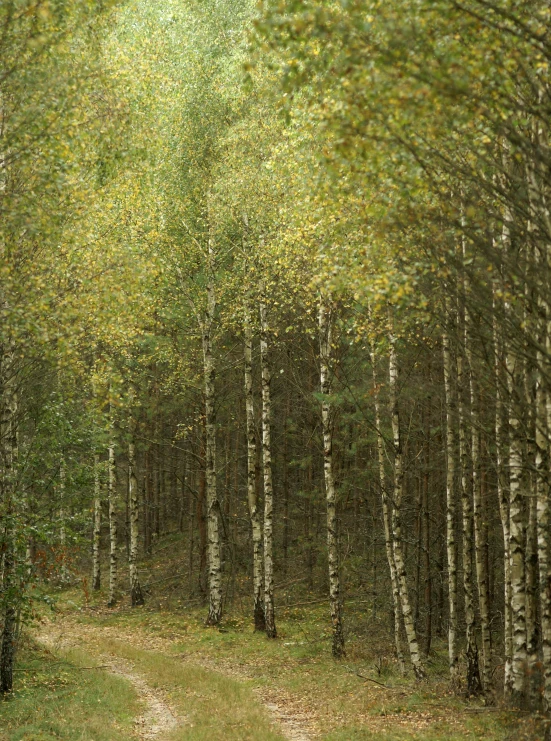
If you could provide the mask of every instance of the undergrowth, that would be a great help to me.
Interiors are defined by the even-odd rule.
[[[347,658],[337,662],[331,657],[328,607],[321,591],[307,591],[299,574],[278,589],[276,598],[278,637],[275,641],[253,631],[248,583],[235,577],[220,630],[204,627],[205,607],[182,573],[184,539],[176,533],[157,543],[155,555],[141,563],[147,606],[131,610],[124,596],[116,609],[106,610],[104,592],[90,593],[84,579],[79,586],[58,594],[58,609],[62,618],[93,628],[98,650],[108,650],[134,662],[136,669],[153,685],[163,686],[187,724],[170,738],[186,741],[281,738],[269,723],[257,697],[282,708],[287,715],[307,719],[309,733],[324,741],[499,741],[544,741],[546,730],[542,721],[509,713],[495,696],[487,708],[481,700],[469,700],[449,688],[445,638],[434,636],[427,662],[428,680],[417,684],[411,675],[401,676],[394,654],[386,605],[369,603],[360,594],[346,596]],[[76,687],[99,678],[95,676],[75,678]],[[75,689],[74,702],[86,702]],[[9,741],[35,738],[11,735]],[[102,681],[119,681],[102,675]]]
[[[129,739],[134,719],[141,709],[133,688],[128,682],[101,669],[87,668],[94,665],[93,658],[80,651],[70,651],[62,656],[58,656],[26,639],[21,646],[18,655],[14,692],[0,701],[0,741],[9,741],[123,741]]]

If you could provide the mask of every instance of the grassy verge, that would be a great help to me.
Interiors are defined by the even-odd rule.
[[[250,689],[253,685],[265,700],[284,706],[287,712],[311,719],[310,730],[325,741],[444,741],[476,740],[501,741],[510,733],[510,715],[495,708],[487,710],[474,703],[469,703],[449,693],[446,675],[445,647],[441,646],[431,655],[429,680],[421,684],[400,676],[385,641],[349,631],[348,658],[336,663],[329,653],[326,610],[323,605],[279,610],[279,639],[271,641],[251,630],[249,618],[238,611],[227,614],[221,630],[204,628],[204,610],[190,609],[175,611],[124,610],[96,613],[83,610],[70,618],[92,628],[113,652],[132,660],[149,681],[177,690],[175,701],[192,719],[193,726],[174,739],[276,739],[263,729],[258,737],[247,730],[262,723],[263,713],[236,717],[242,707],[253,708]],[[212,728],[220,728],[220,735],[214,735]],[[355,624],[350,614],[349,625]]]
[[[136,672],[154,688],[162,688],[179,717],[181,725],[166,738],[172,741],[227,741],[231,739],[242,741],[283,741],[283,736],[274,728],[268,713],[254,696],[248,684],[203,667],[182,662],[158,651],[137,648],[126,641],[106,638],[96,641],[95,650],[116,655],[132,662]]]
[[[91,665],[89,657],[78,651],[71,651],[57,657],[48,651],[29,642],[25,642],[18,655],[15,691],[11,697],[0,701],[0,741],[52,741],[62,739],[66,741],[125,741],[131,736],[133,719],[142,710],[132,686],[123,679],[111,675],[100,669],[82,669]]]

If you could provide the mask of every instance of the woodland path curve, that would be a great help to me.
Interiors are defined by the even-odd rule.
[[[101,659],[101,666],[116,675],[123,677],[132,684],[139,698],[145,706],[145,712],[135,720],[135,737],[145,740],[153,739],[160,735],[168,732],[186,720],[178,716],[166,701],[161,691],[154,689],[138,674],[134,670],[132,663],[111,654],[94,654],[95,658]],[[41,644],[54,651],[83,646],[81,638],[65,626],[61,628],[54,623],[46,623],[36,637]]]
[[[71,616],[59,616],[53,621],[44,621],[36,635],[38,641],[52,650],[79,648],[98,659],[107,670],[125,678],[132,683],[139,697],[145,703],[146,711],[135,722],[137,739],[152,739],[171,730],[188,720],[184,717],[178,716],[166,701],[161,691],[153,688],[135,671],[131,662],[118,656],[98,650],[97,643],[103,638],[123,641],[143,650],[150,651],[185,660],[213,672],[218,672],[238,681],[251,680],[250,676],[230,665],[193,654],[175,654],[169,650],[174,643],[168,639],[150,635],[138,630],[130,633],[115,626],[102,626],[79,622]],[[318,735],[312,714],[304,709],[296,698],[286,693],[261,687],[253,687],[253,692],[268,712],[279,731],[288,741],[313,741]]]

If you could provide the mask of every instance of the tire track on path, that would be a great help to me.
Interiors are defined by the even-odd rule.
[[[151,689],[144,679],[133,671],[131,663],[112,654],[104,656],[97,647],[98,639],[105,638],[124,642],[146,651],[155,651],[174,659],[179,659],[214,672],[222,674],[238,681],[249,681],[254,678],[241,669],[229,664],[193,654],[175,654],[172,650],[174,641],[137,630],[128,633],[115,626],[99,626],[78,622],[67,616],[52,622],[44,623],[37,639],[50,648],[62,648],[79,647],[85,650],[95,647],[94,655],[101,658],[112,673],[125,677],[134,685],[139,696],[146,704],[147,710],[136,722],[138,738],[149,739],[174,728],[181,722],[163,699],[160,692]],[[269,714],[282,735],[289,741],[313,741],[318,735],[312,714],[306,711],[296,699],[285,691],[256,686],[251,689]]]
[[[135,720],[135,736],[144,741],[155,738],[159,735],[167,733],[187,720],[177,716],[174,711],[168,704],[160,691],[151,687],[144,678],[135,672],[132,663],[111,654],[100,654],[94,653],[95,657],[101,660],[101,666],[107,668],[110,673],[123,677],[132,684],[139,698],[145,705],[145,712]],[[56,627],[56,624],[46,624],[36,637],[39,643],[53,651],[81,647],[83,643],[81,631],[77,636],[69,629]]]

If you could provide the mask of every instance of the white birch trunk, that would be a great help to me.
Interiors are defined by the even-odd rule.
[[[486,555],[487,531],[485,523],[480,472],[481,449],[478,387],[476,381],[476,373],[472,348],[473,342],[470,317],[467,311],[465,315],[466,327],[466,352],[469,376],[470,399],[471,405],[471,435],[472,469],[474,535],[475,558],[482,643],[482,684],[484,692],[489,692],[491,684],[491,643],[489,601],[489,590]]]
[[[60,534],[61,568],[61,579],[62,583],[68,583],[69,577],[67,563],[66,525],[65,499],[66,495],[66,468],[64,455],[60,460],[59,484],[60,518]]]
[[[101,565],[100,561],[101,531],[101,493],[99,465],[99,457],[97,453],[94,454],[94,507],[93,530],[92,553],[93,560],[92,575],[92,587],[94,591],[99,590],[101,585]]]
[[[130,529],[129,558],[129,575],[130,583],[131,603],[132,607],[144,605],[144,599],[140,584],[137,565],[139,541],[139,509],[138,484],[136,475],[135,446],[134,440],[135,436],[135,421],[131,415],[130,422],[130,437],[128,447],[128,494]]]
[[[342,621],[342,607],[340,599],[340,584],[337,521],[336,505],[337,497],[333,472],[332,433],[332,406],[329,398],[332,388],[331,370],[332,352],[332,311],[327,300],[320,294],[319,307],[320,380],[320,388],[323,396],[322,403],[322,418],[324,473],[326,496],[327,520],[327,535],[330,607],[332,623],[332,653],[334,657],[339,658],[345,655],[344,644],[344,637]]]
[[[214,258],[212,244],[209,239],[208,256],[207,306],[202,323],[202,337],[204,368],[206,435],[206,482],[207,516],[207,540],[209,608],[206,624],[214,626],[219,624],[222,616],[221,557],[219,527],[219,505],[217,491],[216,458],[216,422],[215,399],[215,367],[212,349],[212,330],[216,305],[216,298],[214,282]]]
[[[12,350],[0,347],[0,464],[1,468],[0,476],[2,515],[4,522],[4,534],[0,543],[3,553],[2,588],[3,595],[2,606],[3,627],[0,643],[0,693],[5,694],[11,692],[13,687],[13,669],[15,654],[17,611],[16,576],[15,510],[14,491],[18,453],[18,399],[15,355]]]
[[[506,365],[509,403],[508,414],[509,448],[509,538],[512,640],[512,652],[510,698],[513,704],[518,705],[523,704],[526,685],[527,651],[526,618],[526,587],[525,546],[526,524],[524,510],[524,503],[527,499],[525,468],[525,438],[523,425],[524,377],[525,371],[524,360],[510,344],[504,348]],[[511,216],[507,211],[502,231],[503,251],[514,259],[518,259],[518,255],[513,254],[510,232]],[[511,318],[513,310],[510,304],[506,304],[505,311]]]
[[[262,552],[262,526],[257,494],[256,467],[256,445],[252,361],[252,332],[248,305],[245,309],[244,332],[244,367],[246,415],[247,451],[247,489],[249,513],[251,525],[253,546],[253,608],[255,631],[264,631],[266,627],[264,612],[264,594]]]
[[[261,330],[260,339],[261,371],[262,383],[262,440],[264,496],[264,606],[266,633],[268,637],[273,638],[277,636],[275,621],[274,595],[273,554],[273,497],[271,451],[271,393],[270,388],[271,378],[268,355],[268,328],[266,307],[263,294],[259,305]]]
[[[446,539],[448,570],[448,600],[449,612],[448,635],[448,659],[451,681],[454,688],[458,685],[457,612],[457,550],[455,528],[456,506],[455,476],[456,464],[456,445],[454,432],[455,416],[455,390],[453,384],[453,365],[451,357],[450,340],[448,334],[444,332],[443,339],[443,355],[444,383],[446,418]]]
[[[549,386],[549,359],[551,355],[551,309],[549,293],[549,279],[551,272],[551,251],[549,241],[551,233],[551,216],[549,206],[548,172],[545,162],[534,162],[529,170],[529,193],[536,220],[544,221],[546,238],[537,248],[535,256],[538,279],[538,319],[537,328],[539,344],[537,355],[537,376],[535,414],[536,464],[536,519],[537,553],[539,576],[539,598],[543,679],[542,705],[545,712],[551,712],[551,549],[550,474],[551,392]],[[535,127],[535,135],[540,147],[549,154],[549,133],[541,121]],[[540,90],[540,101],[545,97],[544,90]]]
[[[395,338],[391,335],[390,343],[389,384],[393,439],[394,457],[394,505],[392,517],[393,550],[399,588],[401,607],[412,666],[417,679],[421,679],[425,676],[425,672],[420,652],[409,596],[402,544],[402,528],[401,511],[403,491],[403,467],[399,412],[397,400],[398,366]]]
[[[507,403],[505,398],[506,394],[505,361],[502,339],[494,300],[494,317],[493,322],[495,373],[496,410],[495,425],[496,453],[496,468],[497,490],[504,549],[504,658],[505,662],[504,679],[504,690],[506,694],[510,693],[512,680],[512,657],[513,651],[511,601],[510,535],[509,516],[509,483],[508,470],[505,464],[507,457],[507,434],[505,420]]]
[[[394,615],[394,633],[396,652],[401,674],[405,674],[405,664],[400,635],[401,629],[401,623],[400,619],[401,611],[399,588],[393,551],[390,518],[390,511],[385,469],[385,460],[384,441],[381,428],[380,404],[376,371],[376,360],[375,351],[371,349],[370,354],[372,366],[374,393],[374,402],[379,478],[381,493],[386,555],[390,573]]]
[[[115,444],[113,438],[113,429],[110,430],[111,438],[108,449],[108,497],[109,519],[110,554],[109,573],[109,587],[108,606],[111,607],[116,604],[118,596],[118,497],[116,481],[115,464]]]
[[[539,596],[541,627],[541,643],[544,687],[543,685],[543,709],[547,712],[551,712],[551,576],[550,572],[551,562],[551,528],[549,485],[549,439],[550,421],[547,415],[547,392],[540,372],[538,372],[538,379],[536,393],[536,431],[537,517],[536,529],[537,533],[537,546],[539,577]],[[538,365],[544,362],[543,353],[540,353]]]
[[[463,578],[465,620],[466,655],[467,669],[467,695],[478,695],[482,690],[479,670],[478,653],[475,631],[475,612],[472,555],[473,557],[473,515],[472,492],[472,473],[467,430],[467,414],[464,385],[467,381],[464,371],[466,347],[466,334],[464,333],[457,361],[459,441],[459,454],[461,474],[462,532]]]
[[[507,365],[509,385],[509,393],[511,400],[509,415],[510,441],[509,461],[510,483],[510,501],[509,505],[510,521],[511,600],[513,643],[511,698],[514,704],[522,704],[525,691],[527,659],[526,612],[525,543],[526,525],[524,513],[524,503],[526,496],[524,473],[524,439],[519,398],[522,376],[521,359],[510,349],[507,354]]]

